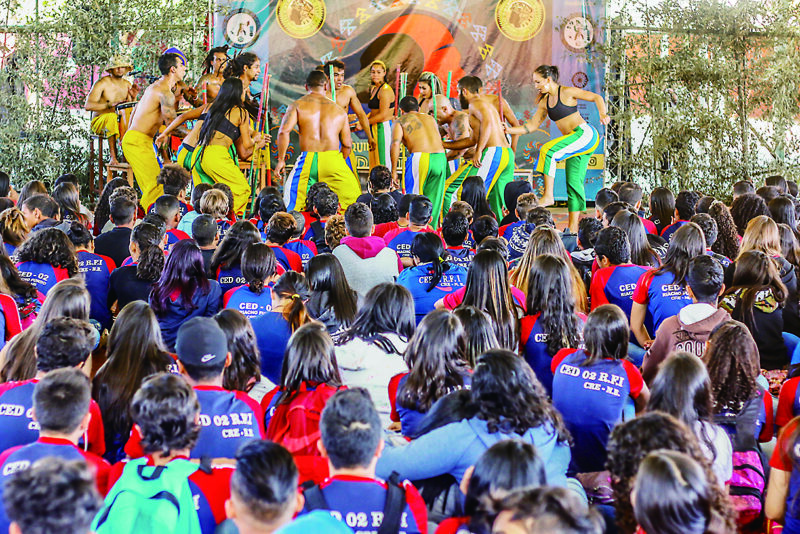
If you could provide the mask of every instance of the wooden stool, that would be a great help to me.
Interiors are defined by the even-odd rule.
[[[125,177],[129,184],[129,186],[134,187],[134,177],[133,172],[129,163],[123,162],[118,163],[109,163],[107,166],[107,180],[110,181],[114,178],[114,172],[125,173]]]
[[[261,160],[253,163],[253,168],[257,173],[258,179],[257,192],[267,185],[267,160]],[[251,161],[239,161],[238,165],[240,170],[244,173],[246,178],[250,178],[248,176],[251,166]]]
[[[91,134],[89,140],[89,159],[88,166],[89,188],[92,193],[100,194],[104,185],[102,182],[105,174],[105,164],[103,154],[103,146],[107,139],[104,135]],[[97,141],[97,155],[95,159],[95,141]],[[95,183],[95,177],[97,177],[98,184]]]

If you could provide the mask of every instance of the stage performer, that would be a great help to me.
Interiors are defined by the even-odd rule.
[[[403,185],[405,194],[425,195],[432,202],[433,206],[431,225],[437,229],[443,199],[447,165],[447,159],[436,122],[431,116],[420,112],[417,100],[414,96],[405,96],[399,103],[402,113],[394,123],[391,150],[393,180],[397,174],[401,143],[408,149],[409,154],[406,160]]]
[[[256,149],[263,148],[268,141],[267,137],[257,133],[251,137],[250,118],[243,105],[245,96],[242,80],[233,76],[224,81],[215,100],[210,106],[199,133],[198,145],[192,157],[193,165],[197,167],[215,183],[224,183],[230,187],[234,198],[234,211],[239,216],[243,214],[251,193],[250,185],[232,155],[231,146],[235,147],[234,151],[242,160],[250,157]]]
[[[212,48],[208,53],[201,67],[203,73],[195,86],[195,90],[198,94],[202,102],[202,91],[206,91],[206,102],[211,103],[215,99],[220,87],[224,80],[222,73],[228,59],[227,53],[228,45]]]
[[[471,131],[468,114],[463,111],[455,109],[448,98],[443,95],[437,95],[437,120],[443,140],[457,141],[471,138]],[[461,150],[447,150],[448,167],[446,173],[446,179],[455,173],[463,162],[463,158],[472,158],[471,149],[463,149]]]
[[[157,148],[163,147],[174,131],[178,131],[179,135],[183,134],[183,139],[176,156],[176,162],[190,172],[193,172],[192,163],[192,157],[199,138],[199,134],[211,102],[188,111],[175,118],[167,127],[165,130],[158,135],[155,141]],[[190,119],[195,121],[191,130],[187,132],[181,126]],[[194,181],[195,185],[202,181],[199,177]],[[209,177],[206,182],[214,182]]]
[[[177,53],[165,53],[159,58],[158,65],[162,76],[147,88],[132,114],[131,123],[122,141],[122,148],[126,159],[130,165],[137,183],[142,190],[141,205],[146,210],[163,192],[163,188],[155,182],[162,165],[154,139],[163,123],[170,123],[175,117],[175,97],[172,91],[177,82],[183,79],[186,69],[185,63]]]
[[[433,95],[443,95],[444,91],[441,80],[433,72],[425,71],[420,74],[418,82],[419,98],[419,112],[432,115],[434,114]],[[440,101],[437,100],[437,107]],[[438,117],[438,109],[437,111],[437,119]]]
[[[468,109],[471,132],[470,138],[444,142],[444,148],[458,150],[475,146],[475,150],[471,160],[465,164],[452,176],[446,181],[443,210],[447,210],[453,201],[457,200],[457,195],[465,179],[474,175],[480,176],[484,181],[489,203],[498,220],[503,217],[504,199],[503,193],[507,183],[513,181],[514,165],[514,154],[504,132],[499,113],[493,103],[481,94],[482,81],[474,76],[464,76],[458,83],[460,101],[463,109]]]
[[[283,117],[278,136],[278,157],[274,172],[282,176],[291,131],[297,126],[299,133],[299,147],[301,152],[297,158],[294,169],[284,183],[284,200],[286,211],[301,210],[305,206],[308,189],[316,182],[324,182],[338,195],[340,210],[345,210],[361,193],[360,181],[344,162],[352,149],[352,141],[347,115],[341,107],[325,96],[329,77],[317,69],[308,74],[306,82],[307,94],[291,104]]]
[[[563,135],[545,143],[541,148],[535,167],[536,171],[543,174],[544,184],[544,193],[538,203],[544,207],[554,203],[553,188],[557,162],[565,160],[568,216],[570,232],[577,233],[580,212],[586,209],[584,183],[589,160],[599,143],[599,133],[582,118],[578,111],[577,100],[593,101],[598,109],[600,122],[605,125],[610,122],[603,98],[598,94],[572,87],[564,87],[558,84],[559,72],[557,66],[543,65],[535,69],[533,76],[534,85],[539,91],[538,107],[534,116],[522,125],[506,130],[511,134],[526,134],[534,132],[548,116],[554,122]]]
[[[370,150],[370,168],[380,165],[390,166],[390,148],[392,133],[392,125],[393,109],[395,105],[395,92],[386,81],[387,66],[380,60],[375,60],[370,66],[371,85],[368,106],[371,111],[368,116],[372,136],[375,142],[375,149]]]
[[[250,88],[252,82],[258,80],[261,68],[260,61],[257,55],[251,52],[244,52],[228,60],[223,71],[223,77],[226,79],[230,77],[237,77],[242,81],[245,95],[245,102],[244,106],[254,121],[257,118],[259,106],[257,102],[253,99]]]
[[[180,102],[183,100],[193,107],[196,107],[202,104],[202,100],[198,95],[197,91],[183,80],[180,80],[173,88],[173,93],[175,96],[175,105],[176,113],[181,109]],[[181,50],[176,47],[172,47],[164,51],[164,53],[175,53],[182,59],[185,65],[188,65],[188,60],[186,56]]]
[[[504,123],[511,127],[519,126],[520,124],[508,102],[503,98],[501,103],[501,97],[497,94],[485,94],[482,89],[482,94],[486,97],[488,101],[492,103],[502,118]],[[510,143],[512,151],[516,153],[517,144],[519,135],[510,135]],[[503,109],[501,114],[501,104]]]
[[[325,63],[323,72],[329,76],[331,68],[333,68],[333,80],[328,81],[335,86],[336,103],[340,105],[347,113],[351,108],[357,119],[357,123],[365,133],[367,137],[368,146],[370,151],[375,150],[375,142],[372,135],[367,116],[355,91],[351,86],[344,84],[345,76],[345,64],[339,60],[332,60]],[[346,161],[349,167],[357,176],[357,171],[353,162],[352,151]],[[332,91],[328,90],[327,95],[330,97]]]
[[[117,54],[111,58],[105,70],[110,75],[101,77],[92,87],[86,99],[84,109],[92,112],[91,131],[96,134],[107,137],[111,162],[115,164],[119,162],[116,143],[119,133],[118,117],[116,113],[116,105],[123,102],[135,100],[135,95],[139,90],[123,77],[132,70],[133,66],[129,59]]]

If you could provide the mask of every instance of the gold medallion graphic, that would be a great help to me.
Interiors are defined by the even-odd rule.
[[[303,39],[310,37],[317,33],[322,27],[325,21],[326,15],[326,8],[324,0],[279,0],[276,10],[276,18],[280,27],[285,33],[294,38]]]
[[[545,19],[545,9],[541,0],[499,0],[495,10],[495,18],[496,24],[500,31],[508,38],[515,41],[525,41],[531,39],[542,29]]]

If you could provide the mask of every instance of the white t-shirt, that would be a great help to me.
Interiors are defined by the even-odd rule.
[[[715,424],[706,422],[695,422],[693,429],[703,451],[707,458],[712,461],[712,469],[717,478],[720,485],[722,485],[730,479],[733,473],[732,462],[732,445],[729,437],[726,431],[721,427]],[[705,435],[713,444],[716,454],[709,448],[703,435],[702,429],[705,429]]]

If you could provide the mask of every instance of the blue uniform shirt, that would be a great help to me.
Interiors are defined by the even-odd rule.
[[[48,264],[27,261],[16,264],[18,271],[21,278],[34,285],[38,291],[45,295],[60,281],[70,277],[66,269]]]
[[[233,309],[237,310],[250,319],[260,316],[272,310],[272,302],[271,291],[269,287],[265,287],[261,294],[255,293],[246,285],[231,289],[225,293],[223,300],[223,307],[227,309]]]
[[[397,280],[397,284],[404,286],[411,292],[414,300],[416,320],[418,325],[426,314],[434,309],[435,302],[465,285],[468,271],[462,266],[450,264],[448,269],[442,275],[437,285],[429,291],[427,290],[432,278],[432,269],[430,263],[404,269],[400,274]]]
[[[647,306],[647,312],[644,325],[653,337],[663,321],[679,313],[682,308],[692,303],[692,300],[684,286],[675,284],[674,275],[670,272],[654,275],[654,271],[647,271],[641,275],[634,292],[633,301]]]
[[[102,327],[107,329],[111,327],[111,314],[107,302],[111,272],[116,268],[113,260],[108,257],[82,250],[77,252],[79,271],[83,274],[88,292],[91,298],[90,318],[94,319],[99,322]]]

